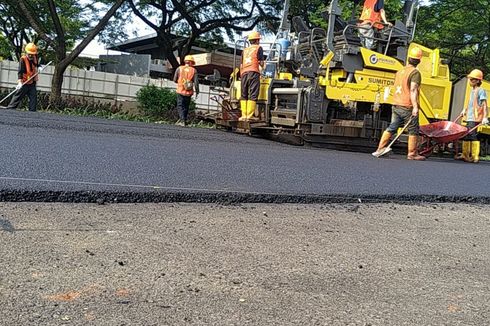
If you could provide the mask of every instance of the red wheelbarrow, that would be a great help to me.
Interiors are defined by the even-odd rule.
[[[479,127],[480,123],[471,129],[456,123],[461,117],[460,115],[455,121],[440,121],[421,126],[420,127],[420,132],[423,139],[419,151],[419,155],[429,156],[436,146],[443,146],[451,143],[455,143],[455,150],[457,154],[457,141],[461,139]]]

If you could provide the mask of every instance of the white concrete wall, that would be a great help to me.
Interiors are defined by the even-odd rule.
[[[68,95],[78,95],[100,99],[136,102],[136,94],[139,89],[148,84],[153,84],[157,86],[173,89],[176,89],[176,84],[172,81],[164,79],[155,79],[108,73],[82,70],[77,68],[68,68],[64,75],[62,93]],[[18,62],[8,61],[0,61],[0,87],[13,89],[17,83]],[[200,85],[200,93],[196,101],[197,108],[204,111],[215,111],[219,109],[217,103],[211,100],[212,96],[218,93],[206,85]],[[54,66],[48,66],[42,73],[38,82],[38,90],[42,91],[49,92],[51,87],[51,82],[54,71]]]

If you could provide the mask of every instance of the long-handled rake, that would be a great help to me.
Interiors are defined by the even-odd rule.
[[[51,61],[45,65],[41,68],[33,75],[23,83],[22,82],[22,86],[23,86],[29,82],[31,80],[41,73],[44,69],[52,63],[52,61]],[[1,100],[0,99],[0,104],[3,102],[18,91],[19,89],[15,88],[17,89],[14,90]]]

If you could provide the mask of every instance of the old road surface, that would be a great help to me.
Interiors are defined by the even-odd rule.
[[[13,111],[0,111],[0,319],[0,326],[35,325],[145,325],[285,325],[367,326],[404,325],[490,325],[490,261],[489,164],[464,164],[450,160],[406,161],[401,155],[379,160],[365,154],[297,147],[218,131]]]
[[[412,162],[395,155],[387,159],[376,159],[366,154],[299,147],[213,130],[106,120],[94,118],[68,117],[51,114],[8,111],[2,110],[0,114],[0,135],[2,143],[0,162],[0,187],[3,199],[41,201],[94,201],[94,197],[108,202],[163,201],[170,200],[212,202],[220,201],[239,202],[323,202],[327,197],[330,201],[377,200],[411,201],[409,200],[486,202],[490,196],[489,185],[490,163],[474,165],[448,160],[429,159],[425,162]]]

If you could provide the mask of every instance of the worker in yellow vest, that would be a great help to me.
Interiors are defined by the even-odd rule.
[[[473,128],[479,124],[488,124],[488,106],[487,102],[488,98],[485,90],[481,86],[483,78],[483,71],[474,68],[467,76],[471,87],[471,94],[468,102],[461,114],[467,123],[466,127],[470,129]],[[479,163],[480,146],[480,142],[477,137],[477,130],[475,129],[464,138],[463,141],[462,159],[467,162]]]
[[[419,91],[421,83],[421,74],[416,67],[420,62],[423,56],[422,49],[415,47],[409,51],[408,58],[408,62],[406,66],[396,73],[394,85],[395,92],[393,98],[393,103],[391,124],[384,132],[379,143],[378,148],[372,155],[378,157],[383,153],[391,138],[401,126],[409,123],[408,128],[409,137],[408,140],[408,150],[407,159],[412,160],[425,160],[425,157],[418,154],[418,148],[419,120],[418,116],[419,112]]]
[[[260,73],[264,66],[264,56],[262,47],[259,45],[261,37],[259,32],[253,31],[248,37],[250,44],[250,46],[244,49],[242,55],[242,61],[240,69],[241,83],[241,101],[240,99],[241,114],[240,121],[247,121],[253,118],[260,90]]]
[[[373,49],[375,44],[375,30],[380,31],[386,26],[381,23],[383,23],[389,26],[393,25],[387,21],[386,14],[384,8],[384,0],[365,0],[361,15],[359,19],[359,31],[364,47],[368,49]]]
[[[18,83],[16,87],[17,91],[13,95],[12,99],[6,109],[16,109],[19,105],[24,97],[27,95],[29,99],[29,111],[36,111],[37,105],[37,93],[36,84],[38,80],[37,71],[39,66],[38,53],[38,47],[33,43],[28,43],[25,47],[25,55],[22,56],[19,63],[18,78]]]
[[[193,67],[195,63],[194,57],[191,55],[187,55],[184,59],[184,65],[177,68],[174,75],[173,81],[177,83],[177,106],[179,117],[179,119],[175,125],[186,126],[188,122],[188,117],[189,107],[191,102],[191,98],[194,93],[197,97],[199,93],[199,86],[197,70]]]

